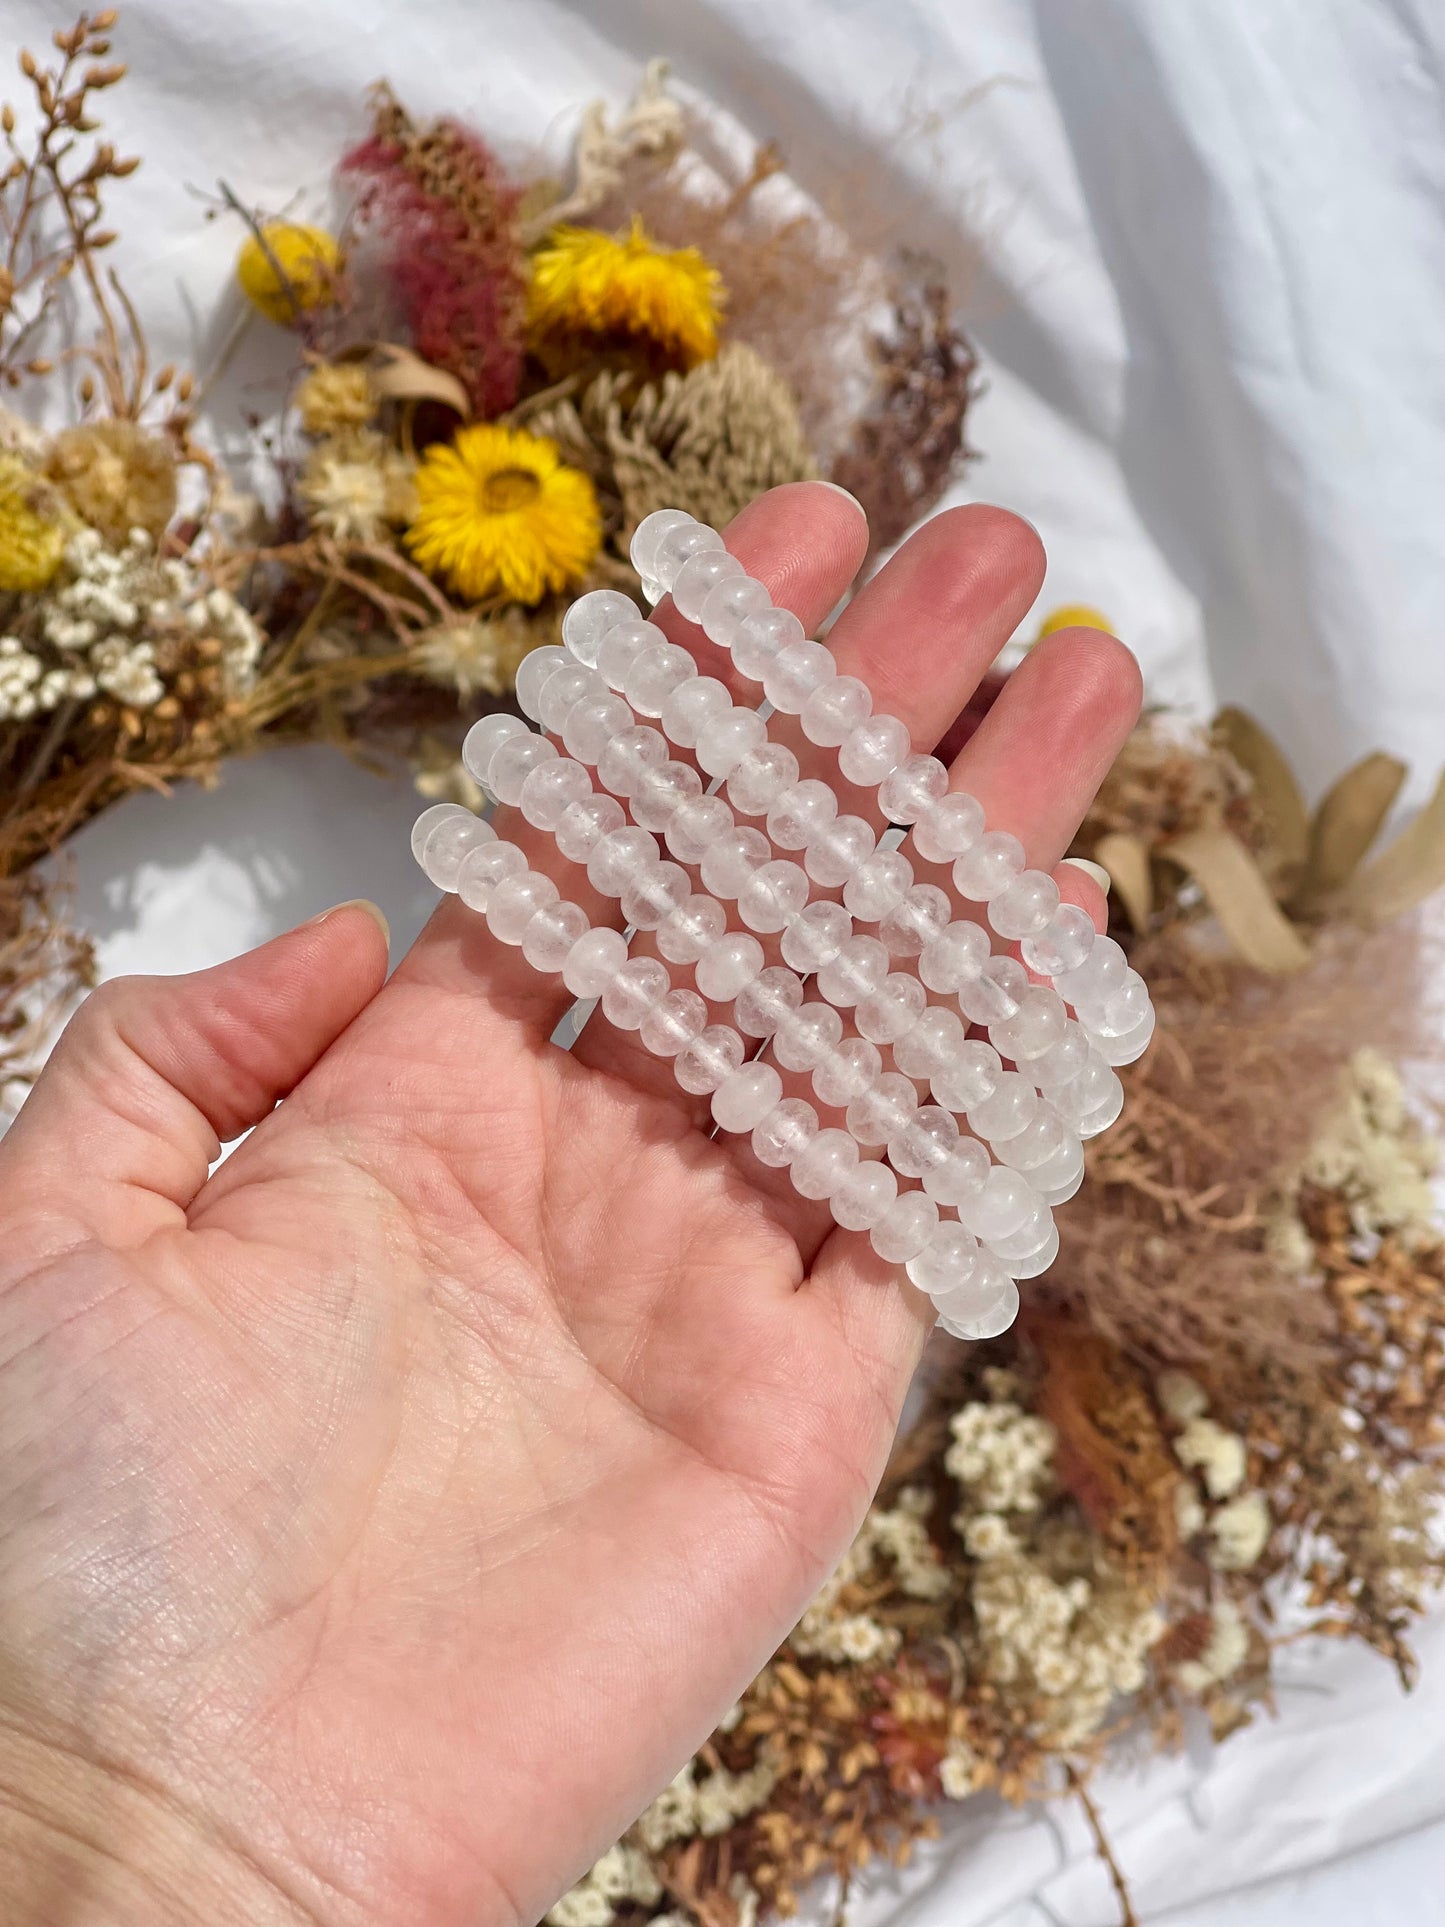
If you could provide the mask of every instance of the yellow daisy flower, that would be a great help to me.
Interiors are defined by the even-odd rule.
[[[407,544],[422,567],[445,578],[458,593],[473,602],[497,596],[530,605],[579,581],[595,557],[601,543],[601,520],[593,484],[585,474],[562,464],[554,441],[498,425],[480,424],[462,429],[451,444],[431,446],[423,455],[416,474],[418,509],[407,532]]]
[[[722,278],[696,248],[662,249],[650,240],[636,217],[624,239],[576,226],[559,226],[532,259],[528,301],[528,343],[548,360],[558,345],[580,337],[603,344],[609,341],[648,348],[684,370],[717,354]]]
[[[236,275],[243,293],[264,316],[281,325],[294,325],[298,312],[323,306],[335,299],[342,257],[337,239],[324,229],[306,224],[278,221],[265,224],[258,235],[249,233],[237,256]]]

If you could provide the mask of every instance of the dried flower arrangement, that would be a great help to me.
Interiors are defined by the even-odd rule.
[[[1155,988],[1161,1036],[1133,1069],[1125,1123],[1098,1146],[1058,1264],[1013,1332],[942,1361],[856,1545],[785,1646],[685,1772],[549,1917],[556,1927],[746,1927],[823,1873],[847,1884],[876,1855],[905,1858],[944,1802],[989,1786],[1019,1800],[1071,1790],[1087,1805],[1089,1771],[1126,1727],[1170,1746],[1196,1717],[1222,1738],[1268,1701],[1272,1652],[1301,1627],[1367,1641],[1409,1677],[1408,1629],[1441,1569],[1427,1526],[1445,1477],[1445,1245],[1430,1219],[1429,1149],[1392,1066],[1431,1033],[1421,935],[1398,918],[1445,877],[1445,791],[1381,857],[1368,857],[1404,775],[1386,756],[1368,757],[1309,815],[1282,754],[1248,718],[1227,711],[1208,736],[1150,719],[1125,748],[1075,847],[1109,869],[1123,929]],[[338,176],[353,205],[336,231],[244,211],[237,280],[256,322],[293,331],[297,368],[275,453],[281,512],[259,529],[196,433],[193,379],[149,364],[141,323],[105,264],[104,195],[138,165],[98,138],[100,95],[119,80],[109,11],[55,34],[56,63],[21,56],[29,106],[0,115],[0,383],[46,401],[73,388],[73,425],[49,436],[0,412],[0,1079],[20,1080],[55,997],[86,981],[88,947],[58,920],[34,862],[131,789],[214,780],[225,759],[278,740],[328,740],[404,758],[429,797],[466,794],[456,745],[476,710],[507,695],[520,657],[554,635],[562,599],[589,585],[633,586],[626,543],[640,517],[667,501],[719,523],[768,485],[825,472],[860,496],[883,543],[931,507],[958,469],[976,367],[945,288],[925,263],[877,260],[801,198],[767,149],[743,162],[650,70],[622,118],[587,110],[568,184],[512,181],[481,137],[450,121],[419,127],[386,88]],[[59,318],[82,346],[45,351]]]

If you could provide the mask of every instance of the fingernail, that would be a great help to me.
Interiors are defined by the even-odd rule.
[[[1066,856],[1063,861],[1079,869],[1093,879],[1107,897],[1111,886],[1111,880],[1108,871],[1097,862],[1087,859]]]
[[[308,926],[318,924],[345,911],[355,909],[363,911],[371,917],[380,929],[389,947],[390,941],[390,930],[388,920],[379,906],[373,901],[364,897],[344,901],[327,909],[308,921]]]
[[[862,505],[852,493],[833,481],[817,478],[819,486],[825,487],[843,498],[853,506],[866,521],[866,512]]]

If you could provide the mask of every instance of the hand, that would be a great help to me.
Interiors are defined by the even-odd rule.
[[[706,1114],[631,1037],[594,1022],[569,1055],[547,1041],[569,998],[449,899],[385,986],[386,941],[366,907],[345,906],[233,962],[188,978],[117,980],[88,999],[0,1150],[0,1883],[15,1921],[313,1921],[329,1926],[532,1923],[682,1765],[788,1631],[848,1543],[873,1493],[931,1315],[927,1302],[736,1142],[709,1139]],[[1038,594],[1044,559],[1027,524],[974,506],[938,515],[853,602],[831,632],[836,655],[931,747]],[[1137,669],[1111,638],[1077,630],[1036,647],[959,756],[954,773],[1044,866],[1057,862],[1138,711]],[[851,499],[815,484],[777,490],[736,520],[728,544],[811,629],[833,608],[862,558],[865,530]],[[504,824],[597,917],[585,879],[509,812]],[[1103,914],[1089,879],[1062,869],[1067,894]],[[252,1136],[208,1179],[220,1139]],[[836,781],[834,756],[802,747]]]

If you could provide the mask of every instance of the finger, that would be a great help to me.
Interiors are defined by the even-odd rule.
[[[386,923],[374,905],[348,903],[228,963],[185,976],[117,978],[95,991],[72,1019],[0,1150],[0,1190],[25,1200],[26,1216],[40,1235],[49,1226],[63,1240],[76,1227],[120,1248],[135,1245],[162,1228],[180,1223],[224,1143],[260,1121],[294,1087],[381,987],[387,964]]]

